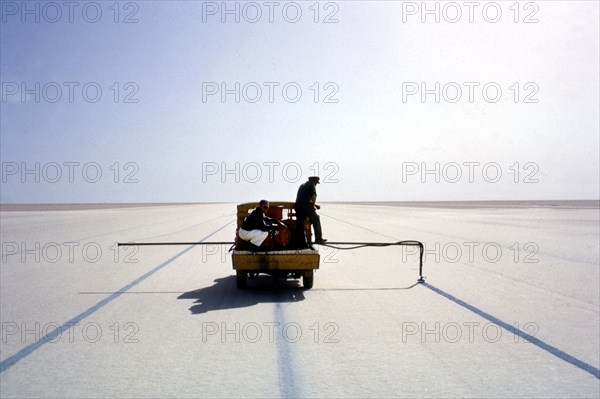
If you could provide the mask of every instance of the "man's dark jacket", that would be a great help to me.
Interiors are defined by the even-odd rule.
[[[314,211],[314,204],[311,203],[312,196],[316,194],[316,188],[314,184],[309,181],[307,181],[299,187],[296,200],[294,207],[295,210],[303,214],[308,214]]]
[[[268,231],[272,229],[272,224],[277,224],[277,220],[275,219],[264,216],[261,207],[259,206],[252,211],[244,220],[242,224],[241,228],[247,231],[255,230]]]

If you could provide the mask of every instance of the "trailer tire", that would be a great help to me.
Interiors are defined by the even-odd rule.
[[[243,271],[239,271],[239,269],[236,273],[236,284],[238,289],[242,289],[246,288],[247,284],[247,273]]]
[[[305,289],[310,289],[313,287],[314,279],[314,272],[315,271],[312,270],[304,272],[303,279],[303,285]]]

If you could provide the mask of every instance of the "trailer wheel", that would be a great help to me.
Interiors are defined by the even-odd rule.
[[[247,284],[247,273],[243,271],[238,270],[237,272],[236,270],[236,279],[237,287],[238,289],[242,289],[246,288]]]
[[[314,272],[315,271],[312,270],[304,272],[303,279],[303,285],[305,289],[310,289],[313,287],[314,279]]]

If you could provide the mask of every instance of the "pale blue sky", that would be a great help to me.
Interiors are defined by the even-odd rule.
[[[152,202],[245,201],[264,197],[292,201],[299,183],[313,173],[317,162],[324,182],[318,187],[321,200],[393,200],[599,199],[599,2],[519,2],[519,23],[514,22],[513,2],[498,2],[503,14],[498,23],[485,22],[480,8],[475,10],[473,23],[468,23],[465,7],[461,21],[434,23],[432,15],[422,24],[420,15],[402,15],[418,2],[318,2],[320,20],[332,12],[338,23],[314,23],[315,2],[296,2],[303,13],[298,23],[288,23],[281,14],[285,2],[276,2],[273,24],[269,22],[265,2],[257,2],[264,14],[258,22],[220,20],[220,15],[203,15],[203,10],[223,3],[163,1],[120,2],[119,24],[114,22],[114,1],[96,2],[103,14],[98,23],[87,22],[82,15],[83,1],[69,23],[67,9],[56,24],[45,21],[55,17],[47,2],[29,2],[31,9],[38,3],[40,23],[30,14],[21,22],[22,2],[2,2],[1,47],[1,154],[3,166],[1,203],[64,202]],[[211,96],[203,103],[203,86],[205,82],[226,83],[230,88],[256,81],[263,89],[263,97],[256,103]],[[426,83],[430,88],[456,81],[464,90],[458,103],[415,95],[403,100],[405,82]],[[42,86],[54,81],[63,87],[63,97],[55,103],[29,95],[22,102],[20,84],[33,88],[37,81]],[[80,88],[93,81],[103,90],[97,103],[85,102]],[[81,165],[94,163],[103,171],[98,183],[87,182],[81,175]],[[303,90],[298,103],[287,103],[280,89],[291,81]],[[490,82],[503,90],[501,99],[494,103],[483,100],[481,88]],[[240,163],[239,183],[233,174],[202,175],[208,165],[233,169]],[[415,165],[431,169],[440,164],[440,184],[433,175],[407,174]],[[40,163],[40,183],[35,182],[35,174],[21,175],[23,166],[33,170]],[[473,103],[469,103],[466,82],[478,82]],[[74,102],[69,103],[66,82],[76,82]],[[65,162],[79,162],[71,184]],[[274,102],[269,103],[267,82],[276,82]],[[471,183],[467,175],[470,162],[479,162]],[[53,184],[55,164],[62,165],[62,178]],[[266,163],[279,163],[270,182]],[[499,166],[503,176],[496,184],[489,181]],[[138,23],[122,23],[123,18],[133,11]],[[457,164],[461,166],[462,179],[452,184]],[[137,104],[122,101],[136,89]],[[295,164],[300,165],[301,181],[294,180]],[[114,103],[115,82],[119,83],[119,103]],[[262,178],[255,179],[255,164],[261,165]],[[519,102],[514,102],[515,82],[519,82]],[[129,172],[138,183],[122,183]],[[115,162],[119,162],[120,173],[115,184]],[[320,97],[316,104],[312,98],[318,85]],[[443,9],[449,2],[428,2]],[[529,14],[538,23],[522,23]],[[537,103],[522,102],[528,93]],[[338,102],[324,103],[327,93]],[[484,177],[482,166],[493,166]],[[291,175],[282,175],[284,164]],[[522,169],[517,177],[515,163]]]

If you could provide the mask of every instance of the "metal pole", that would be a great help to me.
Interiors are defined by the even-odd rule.
[[[117,243],[118,246],[154,246],[175,245],[233,245],[235,242],[148,242],[146,243]]]
[[[394,243],[368,242],[328,242],[324,246],[335,245],[351,245],[379,247],[399,245],[402,246],[418,246],[420,251],[419,258],[419,276],[418,283],[424,283],[425,279],[423,276],[423,263],[424,245],[418,241],[402,241]],[[183,245],[234,245],[234,242],[147,242],[145,243],[117,243],[118,246],[160,246]]]

